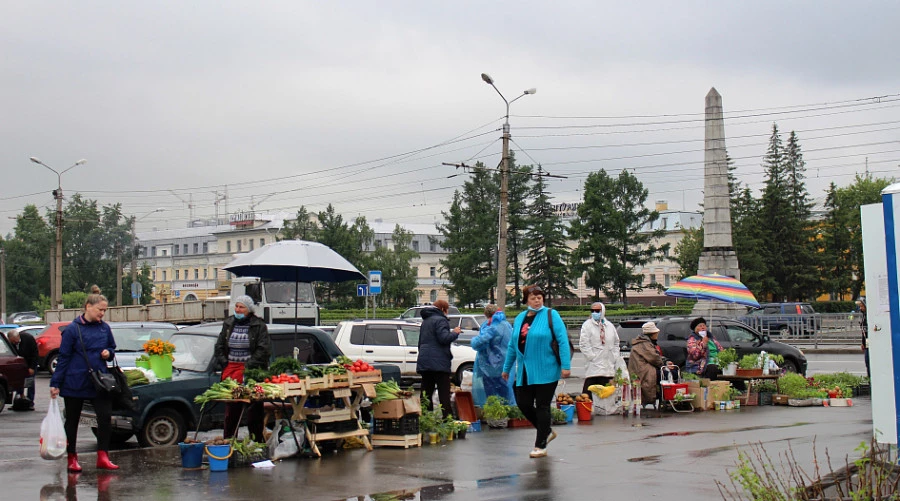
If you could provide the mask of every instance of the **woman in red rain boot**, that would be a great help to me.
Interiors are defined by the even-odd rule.
[[[97,286],[93,286],[84,306],[84,313],[64,329],[58,356],[57,368],[50,381],[50,398],[63,397],[65,406],[65,429],[67,438],[68,472],[79,472],[83,470],[78,462],[76,444],[79,421],[84,402],[90,399],[96,412],[98,425],[98,436],[97,468],[112,470],[120,468],[109,460],[108,452],[110,441],[112,400],[105,396],[98,395],[89,372],[89,367],[96,371],[107,372],[106,362],[114,358],[116,345],[109,325],[102,320],[109,304]]]

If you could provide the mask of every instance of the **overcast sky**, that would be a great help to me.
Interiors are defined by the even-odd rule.
[[[896,176],[900,162],[900,29],[900,2],[765,1],[749,2],[313,2],[19,2],[3,0],[0,21],[0,165],[3,173],[0,197],[0,234],[9,233],[26,203],[50,208],[57,175],[27,160],[33,155],[60,172],[84,157],[87,161],[61,177],[66,198],[78,191],[102,204],[121,202],[125,213],[141,217],[160,207],[167,211],[143,217],[138,230],[185,227],[191,201],[195,218],[214,216],[217,192],[220,215],[256,205],[258,211],[322,210],[329,203],[346,216],[410,223],[436,221],[466,177],[441,162],[499,163],[504,102],[479,76],[486,71],[509,100],[534,86],[539,91],[514,102],[509,112],[513,143],[519,164],[538,164],[559,177],[548,184],[556,202],[578,202],[586,175],[602,168],[614,174],[629,168],[650,190],[649,203],[664,198],[672,209],[697,210],[702,197],[704,97],[713,86],[723,95],[728,150],[741,180],[758,190],[763,182],[761,163],[774,122],[784,133],[798,132],[809,170],[808,190],[820,198],[830,182],[845,186],[866,169],[882,178]]]

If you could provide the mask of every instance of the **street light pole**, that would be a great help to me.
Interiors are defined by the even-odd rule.
[[[56,200],[56,255],[54,288],[51,292],[51,305],[59,309],[63,308],[62,299],[62,257],[63,253],[62,248],[62,205],[63,193],[61,187],[61,175],[77,166],[81,165],[87,162],[85,159],[81,159],[71,166],[61,172],[54,169],[41,161],[35,157],[29,157],[31,162],[41,165],[58,175],[58,187],[53,193]]]
[[[131,256],[131,278],[132,288],[134,288],[134,284],[137,283],[136,257],[135,253],[136,243],[136,222],[152,214],[165,211],[165,208],[158,208],[146,214],[145,214],[139,218],[132,218],[132,240],[131,245],[132,249]],[[135,294],[132,293],[133,305],[140,305],[140,299],[139,294],[135,298]]]
[[[506,304],[506,289],[507,281],[506,277],[507,263],[508,188],[509,168],[509,141],[510,137],[509,110],[511,104],[522,97],[537,93],[535,88],[527,89],[520,95],[509,102],[495,85],[493,80],[487,73],[481,73],[482,80],[493,87],[503,100],[506,106],[505,120],[503,126],[502,149],[502,158],[500,170],[501,179],[500,194],[500,214],[498,248],[497,288],[496,299],[498,307],[502,309]]]

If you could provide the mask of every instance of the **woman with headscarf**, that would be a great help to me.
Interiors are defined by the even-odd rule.
[[[97,421],[97,455],[96,468],[114,470],[120,468],[111,462],[108,455],[111,433],[112,399],[107,395],[98,393],[89,371],[108,372],[106,363],[115,357],[116,344],[110,327],[103,319],[108,307],[107,298],[100,294],[100,288],[94,285],[84,304],[84,313],[63,329],[56,370],[50,381],[50,397],[54,399],[61,395],[65,405],[65,430],[67,438],[67,468],[70,473],[82,472],[77,456],[77,433],[84,402],[90,400],[96,413]]]
[[[485,307],[484,313],[487,319],[481,326],[478,335],[471,340],[471,346],[476,352],[476,357],[474,365],[474,378],[479,379],[484,390],[476,397],[473,391],[473,397],[476,405],[483,405],[487,397],[494,395],[504,398],[508,402],[513,402],[508,382],[502,378],[502,371],[506,353],[511,335],[512,328],[502,310],[498,310],[497,305],[489,304]]]
[[[528,285],[523,290],[523,299],[529,308],[516,317],[501,376],[507,381],[511,369],[516,363],[516,395],[517,405],[524,415],[537,428],[533,450],[528,454],[532,458],[546,457],[547,444],[558,436],[551,428],[551,416],[550,407],[559,379],[570,377],[571,357],[566,327],[557,311],[544,307],[544,293],[538,285]]]
[[[641,405],[655,404],[657,396],[658,370],[663,364],[663,360],[658,350],[655,342],[660,331],[654,322],[647,322],[642,325],[642,333],[630,341],[631,348],[628,365],[629,375],[635,375],[641,380]]]
[[[255,303],[250,296],[242,295],[235,298],[233,308],[234,314],[225,320],[215,346],[214,355],[219,366],[223,368],[221,380],[230,378],[242,384],[244,370],[257,368],[264,369],[268,368],[270,355],[270,339],[265,321],[254,315]],[[258,442],[263,441],[263,432],[264,410],[262,402],[254,402],[247,407],[248,431],[252,439]],[[226,439],[237,435],[244,403],[228,403],[226,407],[224,433]]]
[[[579,347],[586,360],[585,371],[585,378],[582,393],[589,393],[588,387],[592,385],[606,385],[615,377],[616,364],[620,354],[619,338],[615,327],[605,316],[605,305],[599,301],[592,304],[591,309],[591,317],[586,320],[581,327],[580,342]]]
[[[717,374],[717,362],[718,352],[723,349],[722,345],[707,331],[707,323],[703,317],[699,317],[690,322],[690,327],[693,332],[687,339],[687,357],[685,371],[705,377],[715,377]]]

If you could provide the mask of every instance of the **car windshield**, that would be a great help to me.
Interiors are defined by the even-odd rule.
[[[136,352],[143,351],[143,344],[152,339],[157,339],[168,340],[178,330],[174,327],[169,327],[162,326],[158,327],[113,327],[113,333],[116,344],[116,352]]]
[[[206,336],[176,333],[168,340],[175,345],[175,349],[173,367],[180,369],[198,372],[205,372],[209,367],[210,361],[213,355],[215,342],[217,338],[213,336]]]
[[[297,302],[304,303],[310,303],[314,302],[312,283],[302,282],[272,281],[266,281],[264,284],[266,301],[270,303],[292,303]],[[299,301],[295,301],[295,297],[299,297]]]

